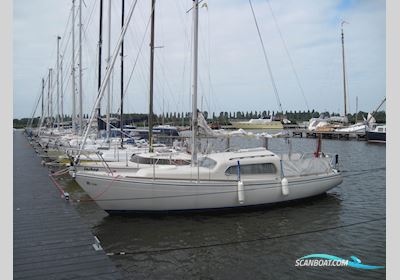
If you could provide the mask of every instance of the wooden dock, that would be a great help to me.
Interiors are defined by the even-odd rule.
[[[295,137],[302,138],[316,138],[320,136],[321,136],[322,139],[345,140],[357,140],[364,141],[366,140],[366,136],[365,132],[349,132],[327,131],[310,131],[306,129],[296,129],[292,130],[289,130],[289,136],[295,138]]]
[[[14,279],[113,279],[122,279],[121,274],[103,250],[95,250],[95,238],[92,234],[89,227],[84,223],[74,206],[68,201],[62,199],[59,191],[53,186],[48,174],[48,169],[40,165],[41,159],[37,156],[22,132],[18,131],[14,133],[13,148],[13,271]]]

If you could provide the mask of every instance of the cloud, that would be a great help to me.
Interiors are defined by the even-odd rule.
[[[279,31],[266,0],[252,0],[253,5],[284,110],[306,110],[306,103],[302,95],[279,33],[280,29],[311,110],[343,112],[343,89],[341,56],[340,23],[342,19],[349,22],[344,28],[350,111],[355,111],[355,96],[359,97],[359,110],[372,111],[385,95],[386,85],[385,43],[386,39],[385,22],[385,0],[367,0],[363,1],[269,0],[279,27]],[[210,111],[243,111],[278,110],[277,102],[274,94],[249,4],[247,0],[223,1],[208,0],[206,8],[199,9],[199,107],[202,99],[204,109]],[[71,1],[42,0],[29,2],[18,0],[14,3],[14,117],[28,116],[34,105],[41,77],[47,73],[47,68],[55,64],[55,35],[63,32],[66,26]],[[156,45],[163,48],[156,48],[155,71],[155,110],[158,114],[163,110],[176,111],[190,111],[191,49],[191,13],[185,13],[191,6],[191,1],[158,1],[156,13]],[[124,106],[126,112],[147,112],[149,65],[149,31],[144,32],[150,13],[150,3],[140,2],[134,14],[125,42],[125,82],[127,82],[143,37],[146,38],[127,92]],[[93,8],[93,13],[85,34],[84,49],[84,103],[85,113],[89,113],[97,92],[97,62],[98,8],[93,0],[85,0],[84,21],[88,19]],[[120,21],[120,1],[113,1],[112,12],[112,46],[116,43]],[[116,63],[113,78],[113,111],[117,110],[119,103],[119,62]],[[70,112],[71,89],[67,86],[65,100],[66,112]],[[70,50],[66,49],[66,64],[70,59]],[[126,0],[126,15],[130,4]],[[103,29],[106,33],[106,18]],[[102,58],[106,57],[105,46]]]

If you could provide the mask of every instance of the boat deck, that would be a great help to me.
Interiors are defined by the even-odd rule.
[[[14,132],[13,149],[13,273],[13,279],[122,279],[121,274],[103,250],[94,250],[95,239],[90,229],[83,221],[74,206],[68,201],[62,199],[59,191],[53,186],[48,174],[48,169],[40,165],[41,158],[37,156],[22,132]]]

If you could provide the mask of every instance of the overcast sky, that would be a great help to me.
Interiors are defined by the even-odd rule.
[[[283,110],[317,110],[343,113],[343,83],[340,30],[340,23],[344,20],[349,23],[344,25],[346,66],[348,89],[348,111],[355,112],[357,96],[359,110],[373,111],[385,96],[386,88],[386,57],[385,0],[252,0],[256,16]],[[206,5],[199,10],[199,108],[208,111],[275,111],[279,109],[248,0],[205,0]],[[49,67],[56,68],[56,35],[62,36],[61,47],[64,64],[63,82],[64,100],[64,113],[70,115],[72,95],[70,72],[71,54],[71,0],[14,0],[14,118],[30,117],[40,94],[42,77],[47,78]],[[191,6],[191,0],[159,0],[156,7],[156,32],[155,83],[154,96],[156,113],[191,111],[190,99],[191,57],[191,13],[185,13]],[[149,30],[146,26],[149,20],[151,0],[139,0],[125,39],[125,71],[124,76],[126,89],[124,112],[148,113],[149,71]],[[97,92],[99,0],[85,0],[83,10],[83,106],[85,115],[91,112]],[[115,46],[120,28],[120,0],[112,0],[111,11],[111,53]],[[118,57],[111,80],[112,111],[116,113],[119,107],[120,83],[120,65]],[[108,0],[104,0],[103,43],[103,68],[106,64],[108,35]],[[54,111],[56,111],[56,88],[54,83],[53,88]],[[134,1],[126,0],[126,14]],[[76,28],[76,50],[78,46],[78,29]],[[102,111],[105,112],[105,97],[102,103]],[[41,115],[39,106],[35,116]]]

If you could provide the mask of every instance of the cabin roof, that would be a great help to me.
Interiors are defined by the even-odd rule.
[[[272,157],[276,159],[280,159],[277,155],[270,151],[264,148],[259,147],[261,148],[243,149],[237,151],[227,152],[215,153],[208,155],[204,156],[210,158],[218,162],[229,160],[227,161],[234,161],[246,159],[254,159],[268,157]]]

